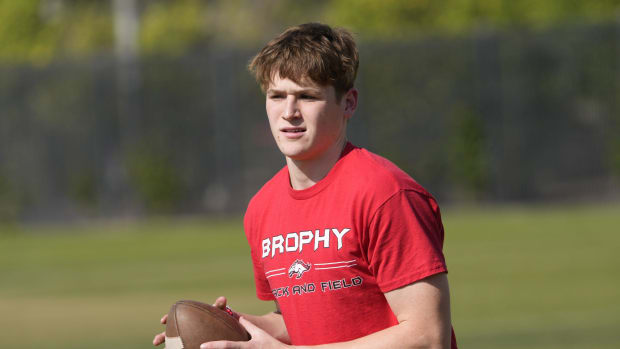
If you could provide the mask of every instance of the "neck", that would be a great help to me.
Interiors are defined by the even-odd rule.
[[[347,143],[346,138],[342,137],[337,142],[318,158],[306,160],[297,160],[286,157],[292,189],[301,190],[311,187],[325,177],[333,167],[339,159],[345,146]]]

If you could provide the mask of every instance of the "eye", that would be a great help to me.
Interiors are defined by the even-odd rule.
[[[309,94],[302,94],[301,96],[300,94],[300,99],[309,100],[315,100],[318,98],[314,96]]]
[[[271,94],[267,96],[269,97],[268,98],[273,100],[277,100],[285,98],[284,97],[284,96],[280,94]]]

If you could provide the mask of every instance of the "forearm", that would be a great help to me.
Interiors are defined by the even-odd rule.
[[[450,348],[450,336],[451,332],[441,331],[437,331],[434,333],[428,332],[427,329],[417,329],[409,323],[405,322],[401,322],[400,324],[351,341],[314,346],[296,346],[296,348],[303,349],[354,349],[378,349],[383,348],[448,349]]]
[[[243,317],[275,338],[284,343],[290,344],[290,338],[287,331],[282,315],[275,312],[273,312],[263,315],[256,315],[240,313],[238,314]]]

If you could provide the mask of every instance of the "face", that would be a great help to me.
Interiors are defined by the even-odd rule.
[[[338,102],[333,86],[320,86],[313,83],[305,83],[299,84],[289,79],[281,79],[277,74],[266,91],[266,109],[272,134],[280,150],[287,158],[301,161],[318,159],[328,151],[343,145],[345,141],[347,120],[353,115],[357,102],[357,92],[354,88],[349,91]]]

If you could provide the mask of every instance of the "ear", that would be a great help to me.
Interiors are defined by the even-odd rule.
[[[344,106],[344,113],[346,120],[350,119],[353,115],[357,107],[358,99],[358,91],[356,88],[352,88],[341,98],[343,98]]]

